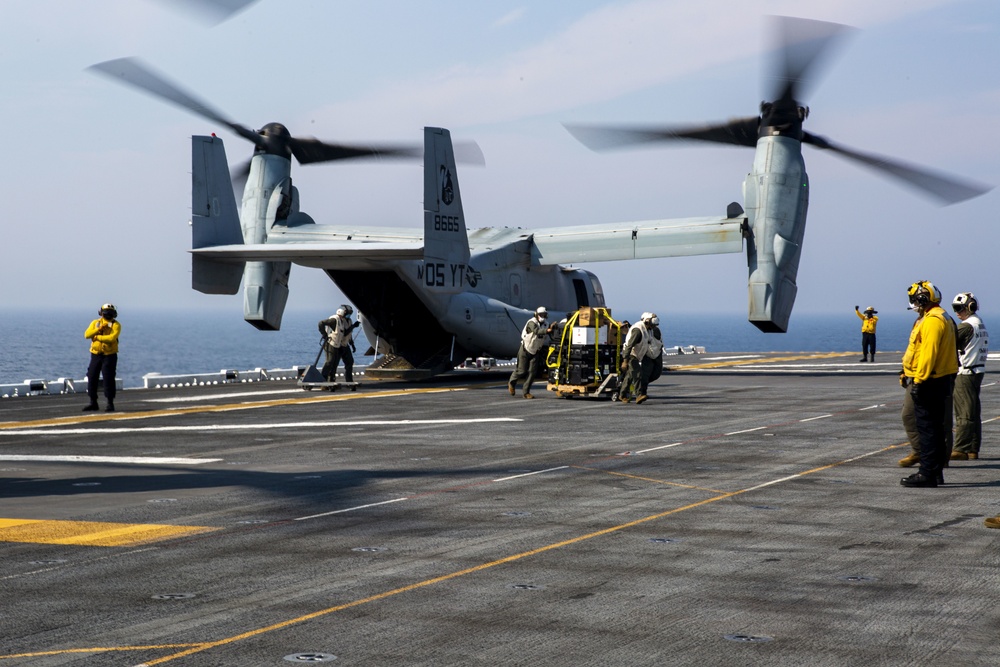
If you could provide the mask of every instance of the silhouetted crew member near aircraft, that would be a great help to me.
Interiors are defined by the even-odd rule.
[[[116,372],[118,357],[118,343],[121,327],[117,319],[117,309],[112,303],[102,304],[99,310],[100,317],[92,321],[85,331],[85,338],[91,340],[90,352],[91,356],[87,373],[89,404],[82,409],[86,411],[97,411],[99,406],[97,400],[99,379],[103,379],[104,393],[107,400],[106,412],[115,411],[114,402],[116,394]]]
[[[659,378],[662,373],[663,367],[663,349],[662,334],[659,326],[659,319],[656,314],[652,314],[651,323],[652,327],[650,333],[649,344],[646,356],[641,361],[641,371],[644,384],[648,389],[649,384]]]
[[[527,399],[534,398],[530,392],[531,386],[543,369],[549,341],[549,337],[552,327],[547,325],[547,310],[543,305],[536,309],[534,317],[528,320],[522,330],[521,341],[517,355],[517,365],[508,382],[508,391],[511,396],[515,396],[517,382],[523,380],[523,396]]]
[[[876,347],[876,328],[878,319],[877,312],[872,306],[868,306],[863,314],[859,311],[859,307],[855,306],[856,315],[862,320],[862,342],[863,358],[858,361],[867,363],[870,350],[871,357],[871,361],[874,362]]]
[[[630,328],[622,352],[622,364],[621,369],[624,375],[619,392],[619,396],[622,403],[629,403],[629,391],[635,390],[635,404],[640,404],[647,400],[647,384],[644,378],[641,365],[649,350],[653,327],[652,320],[654,316],[651,312],[644,312],[641,316],[641,320]]]
[[[961,321],[956,333],[960,367],[956,377],[953,398],[955,426],[954,449],[949,457],[953,460],[979,459],[982,432],[980,391],[985,371],[985,365],[988,354],[988,334],[985,326],[978,315],[978,299],[970,292],[957,294],[953,300],[953,310]]]
[[[920,440],[920,467],[918,472],[900,480],[901,485],[909,487],[935,487],[944,482],[942,470],[948,459],[947,440],[945,432],[946,414],[958,367],[954,320],[940,307],[941,293],[930,281],[919,281],[909,286],[908,295],[911,304],[922,317],[911,334],[909,344],[904,356],[904,373],[914,385],[910,388]]]
[[[353,311],[352,306],[344,304],[329,318],[318,323],[319,332],[325,337],[324,348],[326,355],[326,361],[322,370],[322,374],[328,382],[335,382],[337,365],[343,360],[345,381],[353,382],[353,352],[356,348],[352,336],[352,332],[361,322],[350,323],[350,318]]]

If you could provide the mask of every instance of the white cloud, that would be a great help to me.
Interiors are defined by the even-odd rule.
[[[316,115],[336,119],[362,119],[365,128],[387,128],[399,125],[401,108],[407,110],[407,120],[457,127],[506,122],[570,109],[607,100],[740,59],[757,56],[765,45],[765,21],[759,4],[715,0],[704,0],[700,3],[642,0],[624,4],[613,3],[583,16],[562,31],[537,44],[481,64],[464,63],[433,71],[419,79],[393,82],[361,98],[322,109]],[[872,3],[868,0],[826,0],[809,4],[808,17],[864,26],[950,2],[946,0]],[[774,14],[802,15],[802,3],[782,0],[766,3],[763,9]]]
[[[492,25],[493,28],[501,28],[515,23],[521,20],[526,14],[526,10],[524,7],[520,7],[513,10],[495,21]]]

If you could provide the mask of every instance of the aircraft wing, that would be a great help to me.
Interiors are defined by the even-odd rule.
[[[543,265],[726,253],[740,252],[744,246],[742,229],[745,218],[715,218],[705,217],[546,228],[533,231],[532,260],[534,264]]]

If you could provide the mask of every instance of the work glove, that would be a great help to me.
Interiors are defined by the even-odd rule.
[[[855,307],[856,311],[859,310],[859,306],[857,304]]]
[[[902,371],[899,375],[899,382],[901,387],[906,388],[909,383],[909,378]]]
[[[628,363],[627,361],[623,361],[620,368],[622,372],[623,372],[627,371],[628,367]]]
[[[356,352],[356,346],[353,340],[350,340],[349,343],[350,348],[352,352]]]

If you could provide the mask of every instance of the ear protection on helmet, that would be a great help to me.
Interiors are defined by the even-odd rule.
[[[99,315],[108,319],[115,319],[117,316],[117,309],[113,304],[107,303],[101,306],[98,312]]]
[[[342,317],[347,315],[347,312],[344,307],[342,307],[337,309],[336,314],[337,317]]]

